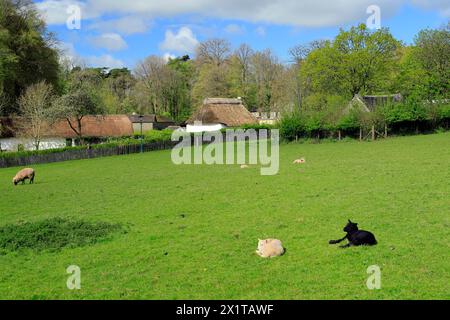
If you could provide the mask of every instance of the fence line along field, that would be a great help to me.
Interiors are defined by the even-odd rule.
[[[280,172],[274,176],[261,176],[258,165],[241,170],[239,165],[172,165],[169,150],[121,156],[38,165],[33,166],[36,172],[35,184],[13,186],[12,178],[20,168],[0,169],[0,296],[5,299],[101,299],[105,298],[132,299],[448,299],[450,295],[449,229],[450,225],[450,133],[443,133],[425,136],[402,137],[373,142],[352,142],[313,144],[285,144],[280,146]],[[342,229],[349,218],[362,228],[374,232],[378,242],[377,246],[342,249],[328,244],[329,239],[338,239],[344,235]],[[271,259],[262,259],[254,253],[260,239],[279,238],[287,250],[283,256]],[[381,271],[381,290],[369,290],[366,285],[367,267],[378,265]],[[69,276],[65,271],[72,264],[81,269],[81,290],[68,290],[66,283]],[[308,160],[301,166],[291,162],[302,157]]]

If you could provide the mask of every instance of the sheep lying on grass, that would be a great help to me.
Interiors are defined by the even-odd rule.
[[[293,161],[293,164],[304,164],[306,162],[305,158],[299,158],[301,159],[297,159]]]
[[[277,239],[266,239],[264,240],[259,240],[258,247],[256,251],[257,254],[263,258],[274,257],[280,256],[284,254],[285,250],[282,245],[281,241]]]
[[[30,184],[34,183],[35,173],[34,169],[30,168],[26,168],[18,172],[13,179],[14,186],[15,185],[16,185],[20,182],[22,182],[22,184],[25,184],[25,180],[29,179],[30,180]]]

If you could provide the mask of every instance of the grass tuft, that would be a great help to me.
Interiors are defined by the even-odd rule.
[[[0,254],[4,254],[8,252],[17,251],[23,249],[31,249],[36,251],[49,250],[59,250],[65,247],[77,247],[94,244],[112,233],[122,230],[121,224],[114,224],[103,222],[91,222],[80,220],[73,220],[58,218],[52,218],[34,222],[26,222],[18,224],[11,224],[0,227]]]

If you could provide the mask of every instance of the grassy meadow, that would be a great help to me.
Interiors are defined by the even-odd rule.
[[[352,142],[309,144],[284,144],[280,146],[280,172],[274,176],[261,176],[258,165],[245,170],[236,165],[172,165],[169,151],[37,165],[35,184],[14,187],[11,181],[18,168],[0,169],[0,227],[55,218],[122,225],[126,232],[114,232],[96,242],[54,250],[21,249],[2,252],[0,256],[0,299],[450,299],[450,132],[432,135],[395,138],[373,142]],[[349,218],[359,223],[360,228],[372,231],[378,239],[378,246],[343,249],[328,244],[328,240],[341,238],[344,234],[342,229]],[[258,238],[280,238],[287,250],[284,256],[271,259],[262,259],[255,254]],[[367,269],[371,264],[381,267],[381,290],[367,290]],[[68,290],[66,267],[77,264],[81,270],[81,290]],[[307,162],[303,165],[293,165],[292,160],[305,156]]]

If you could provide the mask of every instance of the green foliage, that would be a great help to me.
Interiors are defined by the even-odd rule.
[[[423,104],[419,103],[413,99],[411,99],[405,103],[401,103],[388,105],[382,109],[382,113],[387,123],[389,124],[407,121],[413,122],[427,119],[427,110]]]
[[[307,57],[301,70],[302,76],[312,91],[327,94],[339,94],[350,97],[358,93],[372,93],[386,90],[391,80],[391,71],[397,59],[396,53],[401,44],[385,28],[372,32],[365,25],[361,24],[348,30],[341,30],[333,42],[327,41],[320,47],[310,52]]]
[[[16,100],[25,89],[30,85],[39,81],[44,80],[48,83],[54,85],[59,92],[59,63],[58,54],[53,45],[54,41],[53,36],[47,29],[44,21],[31,1],[18,1],[2,0],[0,3],[0,95],[4,96],[10,104],[4,111],[6,114],[16,111]]]
[[[113,224],[105,222],[90,222],[81,220],[77,220],[58,218],[52,218],[34,222],[25,222],[18,224],[13,224],[5,225],[0,227],[0,253],[4,253],[26,249],[31,249],[36,251],[49,250],[54,251],[67,247],[71,248],[95,244],[109,235],[115,232],[122,230],[121,224]]]
[[[145,133],[145,141],[151,142],[166,141],[170,141],[172,136],[173,130],[165,129],[163,130],[151,130]]]
[[[428,77],[428,84],[427,88],[428,98],[435,97],[448,97],[450,86],[450,21],[447,25],[439,29],[425,29],[420,31],[415,38],[415,48],[414,53],[416,58],[426,72]]]
[[[446,103],[448,104],[441,104],[439,108],[439,115],[441,119],[450,119],[450,103]]]
[[[68,147],[51,149],[41,150],[24,151],[24,149],[23,145],[18,145],[22,147],[20,148],[19,146],[19,151],[15,152],[4,152],[0,153],[0,158],[19,158],[32,156],[41,155],[64,152],[70,150],[78,150],[87,149],[87,146],[82,146]]]
[[[277,129],[279,125],[277,124],[273,125],[267,124],[249,124],[239,127],[245,130],[252,129],[259,130],[264,129],[266,130]]]
[[[280,124],[280,134],[282,138],[288,141],[296,140],[304,133],[305,129],[304,119],[301,117],[300,113],[291,113],[293,114],[288,114],[282,117]]]

